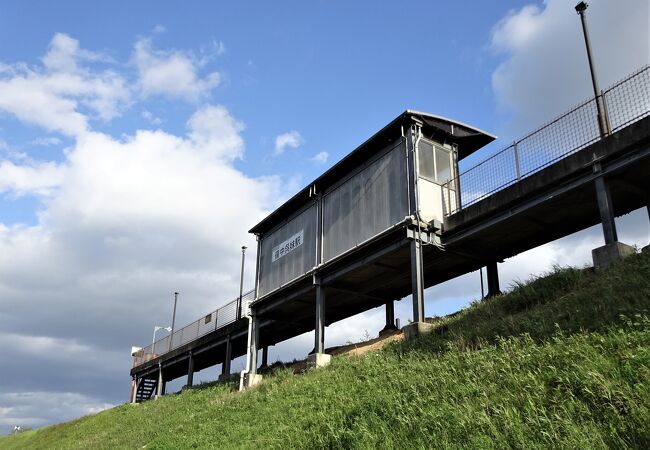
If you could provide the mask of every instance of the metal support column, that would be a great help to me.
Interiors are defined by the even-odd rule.
[[[191,351],[189,352],[188,365],[187,386],[192,386],[193,384],[194,365],[194,361],[192,352]]]
[[[222,375],[226,375],[230,374],[231,367],[232,351],[232,345],[230,336],[228,336],[226,343],[226,347],[225,358],[222,364]]]
[[[252,327],[251,346],[249,350],[251,353],[250,371],[249,373],[251,376],[257,374],[257,365],[259,342],[259,319],[256,314],[252,314]]]
[[[325,288],[321,285],[320,280],[316,280],[316,305],[315,317],[316,315],[315,324],[315,344],[314,353],[324,353],[324,328],[325,318],[324,316],[325,312],[324,308],[325,300]]]
[[[268,367],[268,346],[266,346],[262,348],[262,359],[260,368],[264,368]]]
[[[385,303],[386,323],[384,328],[379,333],[392,330],[396,330],[397,328],[395,324],[394,301],[392,300]]]
[[[162,365],[163,364],[159,363],[159,370],[157,388],[156,394],[155,398],[157,399],[158,398],[164,394],[164,385],[162,369]]]
[[[137,377],[133,377],[132,382],[132,389],[130,403],[136,403],[137,394],[139,387],[140,383],[140,379]]]
[[[417,237],[411,241],[411,271],[412,289],[413,311],[413,322],[424,322],[425,317],[424,300],[424,282],[423,273],[422,250],[422,245],[418,235]]]
[[[487,297],[491,297],[496,295],[500,295],[501,293],[499,285],[499,280],[497,262],[493,260],[493,262],[488,263],[486,267],[487,271],[487,278],[488,290]]]
[[[243,286],[244,277],[245,261],[245,252],[247,248],[246,246],[242,246],[241,272],[240,277],[240,288],[237,307],[236,317],[238,321],[242,316],[242,308]]]
[[[395,327],[395,318],[394,305],[394,301],[392,300],[387,302],[385,306],[386,310],[386,326],[389,327]]]
[[[602,225],[605,244],[610,244],[617,241],[617,234],[610,192],[607,183],[602,176],[595,179],[595,184],[598,206]],[[596,163],[593,167],[594,173],[597,173],[601,171],[600,163]]]

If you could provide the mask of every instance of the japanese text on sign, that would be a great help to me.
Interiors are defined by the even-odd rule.
[[[291,252],[303,244],[303,238],[304,230],[300,230],[300,231],[289,238],[272,249],[272,263],[279,259]]]

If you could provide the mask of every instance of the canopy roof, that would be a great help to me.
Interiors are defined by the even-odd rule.
[[[249,231],[255,234],[263,234],[306,204],[309,200],[312,186],[316,185],[318,192],[321,192],[381,150],[389,143],[401,138],[402,128],[417,122],[421,123],[424,134],[439,142],[457,144],[459,160],[463,159],[494,140],[496,137],[479,129],[460,122],[431,114],[412,110],[406,110],[379,131],[287,201]]]

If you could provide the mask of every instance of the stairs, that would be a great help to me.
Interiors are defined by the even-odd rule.
[[[156,379],[149,379],[145,378],[145,379],[140,380],[136,394],[136,402],[139,403],[151,399],[155,395],[156,389],[158,384]]]

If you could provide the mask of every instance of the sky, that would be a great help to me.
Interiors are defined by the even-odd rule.
[[[37,427],[100,411],[129,400],[131,345],[148,345],[155,325],[169,326],[174,291],[180,292],[177,325],[188,323],[237,297],[239,288],[241,245],[254,249],[254,239],[246,230],[406,109],[420,110],[455,119],[500,136],[498,140],[466,163],[474,163],[590,96],[591,87],[579,20],[570,1],[433,2],[416,1],[403,5],[367,1],[207,2],[117,2],[47,1],[3,2],[0,17],[0,203],[0,401],[0,433],[10,432],[14,425]],[[597,71],[603,88],[650,62],[648,0],[593,1],[587,12]],[[599,226],[506,260],[499,268],[503,287],[549,270],[553,264],[590,264],[591,249],[604,244]],[[481,296],[478,272],[427,289],[427,316],[450,314]],[[383,328],[384,310],[379,308],[334,324],[326,329],[326,346],[357,341]],[[648,213],[641,209],[617,220],[620,241],[641,247],[649,243]],[[313,346],[312,332],[269,349],[270,361],[303,358]],[[404,324],[411,316],[410,300],[397,302],[397,315]],[[214,380],[219,372],[217,367],[200,372],[194,380]],[[253,287],[254,265],[246,264],[245,289]],[[178,390],[185,380],[177,380],[169,388]],[[255,261],[254,250],[249,250],[247,261]]]

